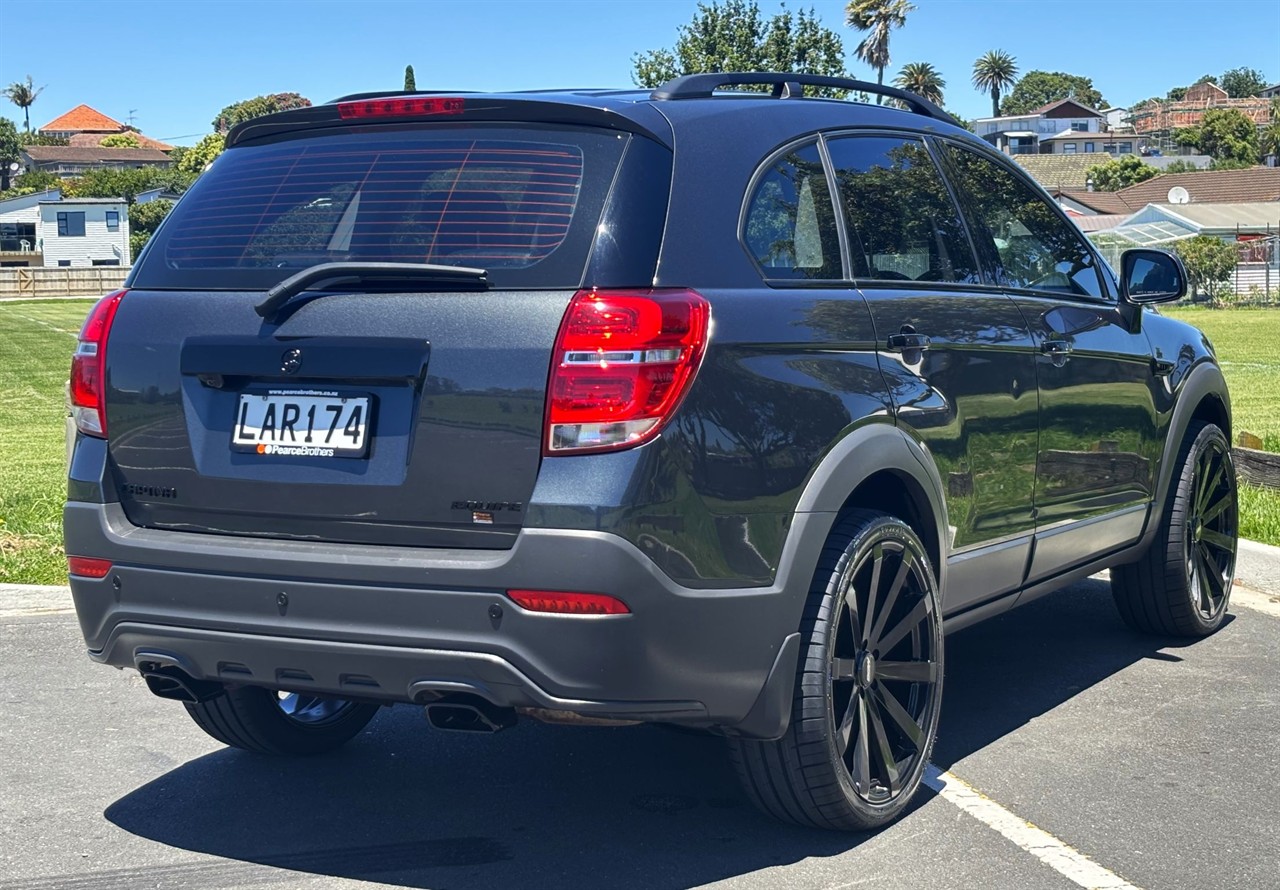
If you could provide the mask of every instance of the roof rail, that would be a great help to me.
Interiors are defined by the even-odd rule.
[[[847,78],[789,72],[785,73],[751,72],[718,72],[685,75],[669,81],[652,92],[650,98],[657,101],[711,97],[717,88],[730,85],[773,85],[772,98],[803,98],[803,86],[826,87],[883,95],[903,102],[913,112],[949,123],[956,123],[955,118],[933,103],[918,95],[893,87]]]

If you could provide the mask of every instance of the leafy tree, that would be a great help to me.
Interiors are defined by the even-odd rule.
[[[156,178],[157,168],[144,167],[117,169],[103,168],[86,171],[78,177],[64,181],[64,194],[69,197],[123,198],[128,204],[133,204],[138,194],[156,187]]]
[[[1259,132],[1259,144],[1260,152],[1263,156],[1274,155],[1280,155],[1280,117],[1275,106],[1280,105],[1280,99],[1273,100],[1272,119],[1270,124]]]
[[[182,172],[198,176],[225,148],[225,136],[221,133],[214,133],[204,137],[194,146],[184,151],[179,159],[175,160],[175,167]]]
[[[884,81],[884,71],[891,61],[889,45],[891,30],[905,26],[906,15],[917,8],[906,0],[849,0],[846,9],[846,25],[868,34],[855,48],[855,55],[877,71],[877,83],[882,85]],[[877,95],[877,104],[881,104],[883,97]]]
[[[69,145],[69,141],[68,137],[46,135],[38,132],[28,132],[21,135],[21,140],[24,147],[31,146],[65,146]]]
[[[1204,83],[1208,83],[1216,85],[1218,84],[1218,79],[1215,75],[1207,74],[1197,80],[1193,85],[1198,85]]]
[[[1256,164],[1259,158],[1258,131],[1251,119],[1237,109],[1211,108],[1205,111],[1200,125],[1177,130],[1174,135],[1176,140],[1183,145],[1193,146],[1216,161],[1236,161],[1248,165]]]
[[[1176,242],[1175,249],[1185,264],[1192,293],[1204,293],[1209,299],[1211,307],[1219,308],[1227,304],[1230,278],[1238,259],[1238,252],[1234,245],[1212,236],[1201,235]]]
[[[143,248],[172,208],[174,202],[164,199],[158,199],[142,204],[135,204],[129,211],[129,226],[131,255],[135,261]]]
[[[2,194],[4,198],[16,197],[63,187],[63,180],[55,174],[47,171],[37,170],[26,172],[15,178],[11,178],[9,183],[10,188]]]
[[[1017,70],[1016,59],[1010,54],[1001,50],[990,50],[976,60],[973,67],[972,82],[976,90],[990,93],[992,101],[992,117],[1000,116],[1000,98],[1002,93],[1013,86],[1017,79]]]
[[[31,129],[29,121],[29,109],[39,95],[45,87],[35,87],[32,76],[27,75],[25,82],[14,82],[2,90],[3,94],[14,104],[22,109],[24,114],[24,129],[29,133]]]
[[[766,21],[755,0],[726,0],[709,4],[699,3],[697,12],[690,23],[679,28],[675,47],[652,50],[633,56],[633,80],[637,85],[652,88],[683,74],[726,71],[781,71],[845,77],[843,42],[837,33],[823,26],[813,10],[793,12],[784,8]],[[814,95],[844,95],[840,90],[813,90]]]
[[[416,91],[416,81],[413,66],[408,64],[405,69],[404,82],[404,91]]]
[[[18,160],[21,147],[16,126],[13,122],[6,118],[0,118],[0,190],[7,191],[11,186],[9,164]]]
[[[141,144],[136,135],[130,132],[110,134],[100,140],[99,145],[103,147],[114,148],[138,148]]]
[[[1262,72],[1245,66],[1225,71],[1220,79],[1219,84],[1231,98],[1245,98],[1257,96],[1268,84]]]
[[[894,81],[894,85],[920,96],[938,105],[943,105],[943,92],[946,82],[932,64],[925,62],[915,62],[904,65]]]
[[[1183,160],[1176,160],[1164,166],[1161,171],[1163,174],[1188,173],[1199,172],[1201,168],[1197,167],[1194,163]]]
[[[1255,163],[1245,160],[1234,158],[1225,158],[1211,160],[1208,170],[1214,171],[1246,169],[1257,165]]]
[[[1176,87],[1169,90],[1167,94],[1167,98],[1169,101],[1176,102],[1181,101],[1185,98],[1188,91],[1188,87]]]
[[[1089,167],[1086,172],[1086,176],[1092,179],[1097,190],[1112,192],[1147,180],[1159,175],[1160,171],[1153,166],[1144,163],[1135,155],[1124,155],[1122,157]]]
[[[211,125],[216,132],[225,133],[239,123],[268,114],[300,107],[309,107],[312,103],[297,93],[278,93],[264,95],[234,103],[223,108],[215,118]]]
[[[1094,87],[1090,78],[1059,72],[1048,72],[1036,70],[1028,73],[1018,80],[1010,94],[1001,102],[1000,113],[1005,116],[1026,114],[1044,105],[1066,98],[1071,98],[1093,109],[1104,107],[1103,97]]]

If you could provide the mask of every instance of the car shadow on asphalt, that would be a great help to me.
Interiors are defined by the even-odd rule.
[[[129,793],[106,809],[106,819],[130,833],[178,848],[275,868],[418,888],[558,887],[675,888],[699,885],[809,858],[836,856],[868,842],[875,834],[847,835],[782,826],[756,813],[739,790],[719,739],[647,727],[592,729],[545,726],[528,721],[500,734],[475,736],[430,731],[417,707],[384,709],[367,731],[339,752],[309,759],[275,760],[228,749],[198,758]],[[1176,659],[1179,642],[1141,636],[1123,628],[1104,581],[1091,580],[948,638],[945,708],[934,763],[948,767],[1142,658]],[[914,806],[922,806],[934,796],[925,788]]]

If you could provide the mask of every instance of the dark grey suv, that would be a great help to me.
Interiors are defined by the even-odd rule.
[[[418,703],[438,728],[494,732],[525,716],[571,723],[658,722],[721,734],[755,803],[780,818],[822,827],[866,829],[900,814],[920,782],[938,726],[945,634],[1110,566],[1119,615],[1135,629],[1200,636],[1220,626],[1232,587],[1237,521],[1228,393],[1209,342],[1197,331],[1143,307],[1186,292],[1181,264],[1159,251],[1129,251],[1118,279],[1065,216],[1017,167],[919,97],[858,82],[787,74],[685,76],[655,91],[363,95],[256,119],[231,131],[227,149],[174,209],[138,260],[126,287],[91,311],[72,365],[76,438],[64,521],[72,590],[91,659],[140,671],[155,694],[182,701],[201,728],[227,744],[274,755],[325,752],[356,735],[382,704]],[[805,97],[814,87],[884,92],[902,108]],[[731,85],[765,85],[771,92],[719,91]]]

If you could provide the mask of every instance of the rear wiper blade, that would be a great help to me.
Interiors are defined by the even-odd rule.
[[[375,281],[380,282],[403,282],[407,284],[429,285],[432,290],[455,288],[470,290],[485,289],[489,285],[486,269],[435,264],[380,262],[332,262],[312,266],[278,283],[268,291],[264,300],[255,307],[256,314],[270,321],[292,297],[306,290],[343,284]]]

